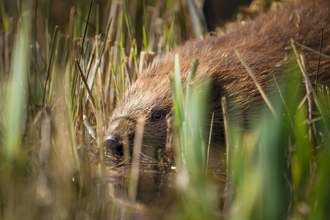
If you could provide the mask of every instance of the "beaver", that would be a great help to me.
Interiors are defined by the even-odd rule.
[[[268,12],[235,28],[228,30],[226,34],[218,37],[212,37],[202,40],[190,40],[172,52],[154,61],[126,91],[122,99],[116,107],[110,119],[108,128],[105,135],[105,146],[111,155],[122,156],[124,143],[132,149],[137,119],[141,116],[145,118],[143,141],[143,147],[151,147],[155,149],[163,148],[166,144],[167,124],[166,116],[171,114],[172,104],[172,99],[169,75],[174,69],[174,58],[177,53],[179,57],[182,82],[185,86],[194,59],[198,57],[199,63],[196,78],[196,83],[206,76],[212,79],[212,96],[209,102],[209,109],[214,115],[212,139],[212,144],[223,142],[223,117],[221,105],[221,97],[226,97],[235,103],[244,113],[257,103],[263,102],[257,87],[238,58],[235,50],[239,51],[242,57],[255,74],[258,82],[266,92],[274,72],[285,67],[288,54],[291,50],[290,46],[291,39],[318,52],[322,38],[322,53],[330,54],[330,1],[324,0],[297,0],[287,2]],[[319,81],[329,79],[330,59],[324,57],[318,63],[318,54],[305,50],[305,54],[310,66],[309,71],[318,71]]]

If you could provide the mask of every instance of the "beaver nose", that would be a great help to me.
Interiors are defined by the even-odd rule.
[[[105,147],[106,148],[106,152],[113,156],[123,156],[123,143],[121,139],[116,137],[111,136],[107,136],[109,137],[106,137],[103,144]]]

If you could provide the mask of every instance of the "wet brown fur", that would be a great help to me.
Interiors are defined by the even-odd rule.
[[[166,138],[166,117],[159,120],[153,120],[153,113],[158,112],[166,116],[171,110],[172,100],[168,73],[173,71],[175,54],[179,54],[183,84],[187,83],[186,78],[191,68],[192,63],[195,58],[199,58],[199,65],[197,75],[197,81],[204,76],[212,77],[214,84],[219,87],[212,91],[220,93],[211,95],[217,98],[210,105],[211,112],[215,113],[213,138],[214,142],[221,141],[223,126],[220,98],[224,96],[236,103],[238,107],[244,111],[248,111],[252,105],[263,102],[255,85],[238,59],[234,51],[236,48],[256,75],[257,79],[264,89],[267,90],[267,86],[272,78],[271,74],[285,65],[287,56],[292,50],[288,49],[291,39],[319,51],[322,24],[324,27],[322,53],[330,55],[330,2],[323,0],[297,0],[282,5],[277,9],[260,16],[256,19],[229,31],[226,35],[219,37],[214,37],[204,40],[197,40],[188,42],[173,52],[155,61],[126,92],[123,98],[116,108],[110,120],[108,129],[106,133],[106,138],[114,138],[122,142],[129,141],[129,146],[132,146],[137,118],[144,115],[147,119],[144,132],[143,145],[157,148],[165,146]],[[326,81],[330,79],[330,60],[326,58],[321,58],[320,74],[320,80]],[[318,55],[311,52],[306,52],[307,58],[313,72],[316,72],[318,64]]]

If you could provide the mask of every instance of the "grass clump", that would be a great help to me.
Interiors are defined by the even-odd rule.
[[[182,16],[175,8],[183,6],[171,0],[166,4],[153,1],[134,2],[116,1],[84,1],[72,8],[66,8],[68,20],[64,23],[56,23],[51,11],[58,6],[56,1],[26,5],[21,1],[5,4],[1,1],[1,17],[2,25],[0,29],[1,48],[0,59],[0,82],[1,86],[0,97],[0,166],[3,176],[0,181],[0,219],[25,219],[52,218],[59,219],[90,218],[101,219],[147,216],[145,207],[137,202],[128,200],[128,181],[126,168],[116,170],[114,164],[105,157],[103,149],[103,130],[116,103],[130,84],[134,82],[147,62],[138,60],[141,50],[153,50],[161,53],[185,40],[187,36],[175,34],[182,33],[189,35],[190,31],[184,30],[190,18]],[[19,12],[13,18],[9,17],[12,11]],[[108,181],[109,177],[117,179],[114,184]],[[108,5],[109,11],[103,11],[101,7]],[[135,198],[133,185],[130,196]],[[146,11],[141,21],[141,11]],[[141,26],[145,32],[142,37]],[[67,5],[74,5],[70,0]],[[122,194],[119,200],[117,194]],[[95,126],[84,126],[88,124]]]
[[[182,210],[178,217],[185,219],[212,219],[216,217],[216,213],[218,206],[218,202],[216,194],[216,188],[206,174],[207,148],[207,136],[202,131],[205,124],[207,108],[207,103],[205,97],[209,83],[206,79],[198,89],[193,85],[198,64],[197,60],[193,63],[191,71],[188,77],[186,93],[183,97],[178,55],[175,58],[175,72],[170,75],[173,95],[173,102],[175,127],[178,131],[177,142],[177,146],[174,150],[176,153],[175,161],[177,168],[176,184]]]
[[[303,92],[305,86],[302,82],[304,77],[295,61],[288,65],[284,79],[279,82],[275,79],[276,85],[273,90],[276,94],[271,97],[274,104],[276,113],[280,118],[275,118],[274,114],[268,110],[261,116],[261,120],[255,124],[254,129],[247,134],[240,134],[235,128],[235,124],[231,124],[231,140],[229,166],[229,177],[233,184],[232,188],[237,190],[233,195],[233,200],[229,212],[230,219],[280,219],[289,217],[298,218],[313,218],[317,216],[323,218],[326,213],[325,209],[320,210],[315,202],[320,194],[316,193],[322,191],[321,195],[329,195],[327,190],[318,187],[316,181],[327,182],[326,172],[327,168],[323,166],[323,158],[327,151],[329,138],[328,133],[329,121],[323,119],[328,118],[329,107],[328,102],[328,93],[323,85],[317,84],[315,90],[311,87],[315,96],[311,97],[313,106],[308,105],[312,102],[307,102],[307,96]],[[309,107],[314,109],[312,113],[308,114]],[[304,84],[312,83],[307,78]]]

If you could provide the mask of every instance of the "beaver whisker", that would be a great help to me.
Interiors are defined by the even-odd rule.
[[[143,144],[142,147],[151,148],[157,149],[155,146]]]
[[[158,161],[156,159],[149,156],[141,152],[140,153],[141,162],[152,162],[156,163]]]

